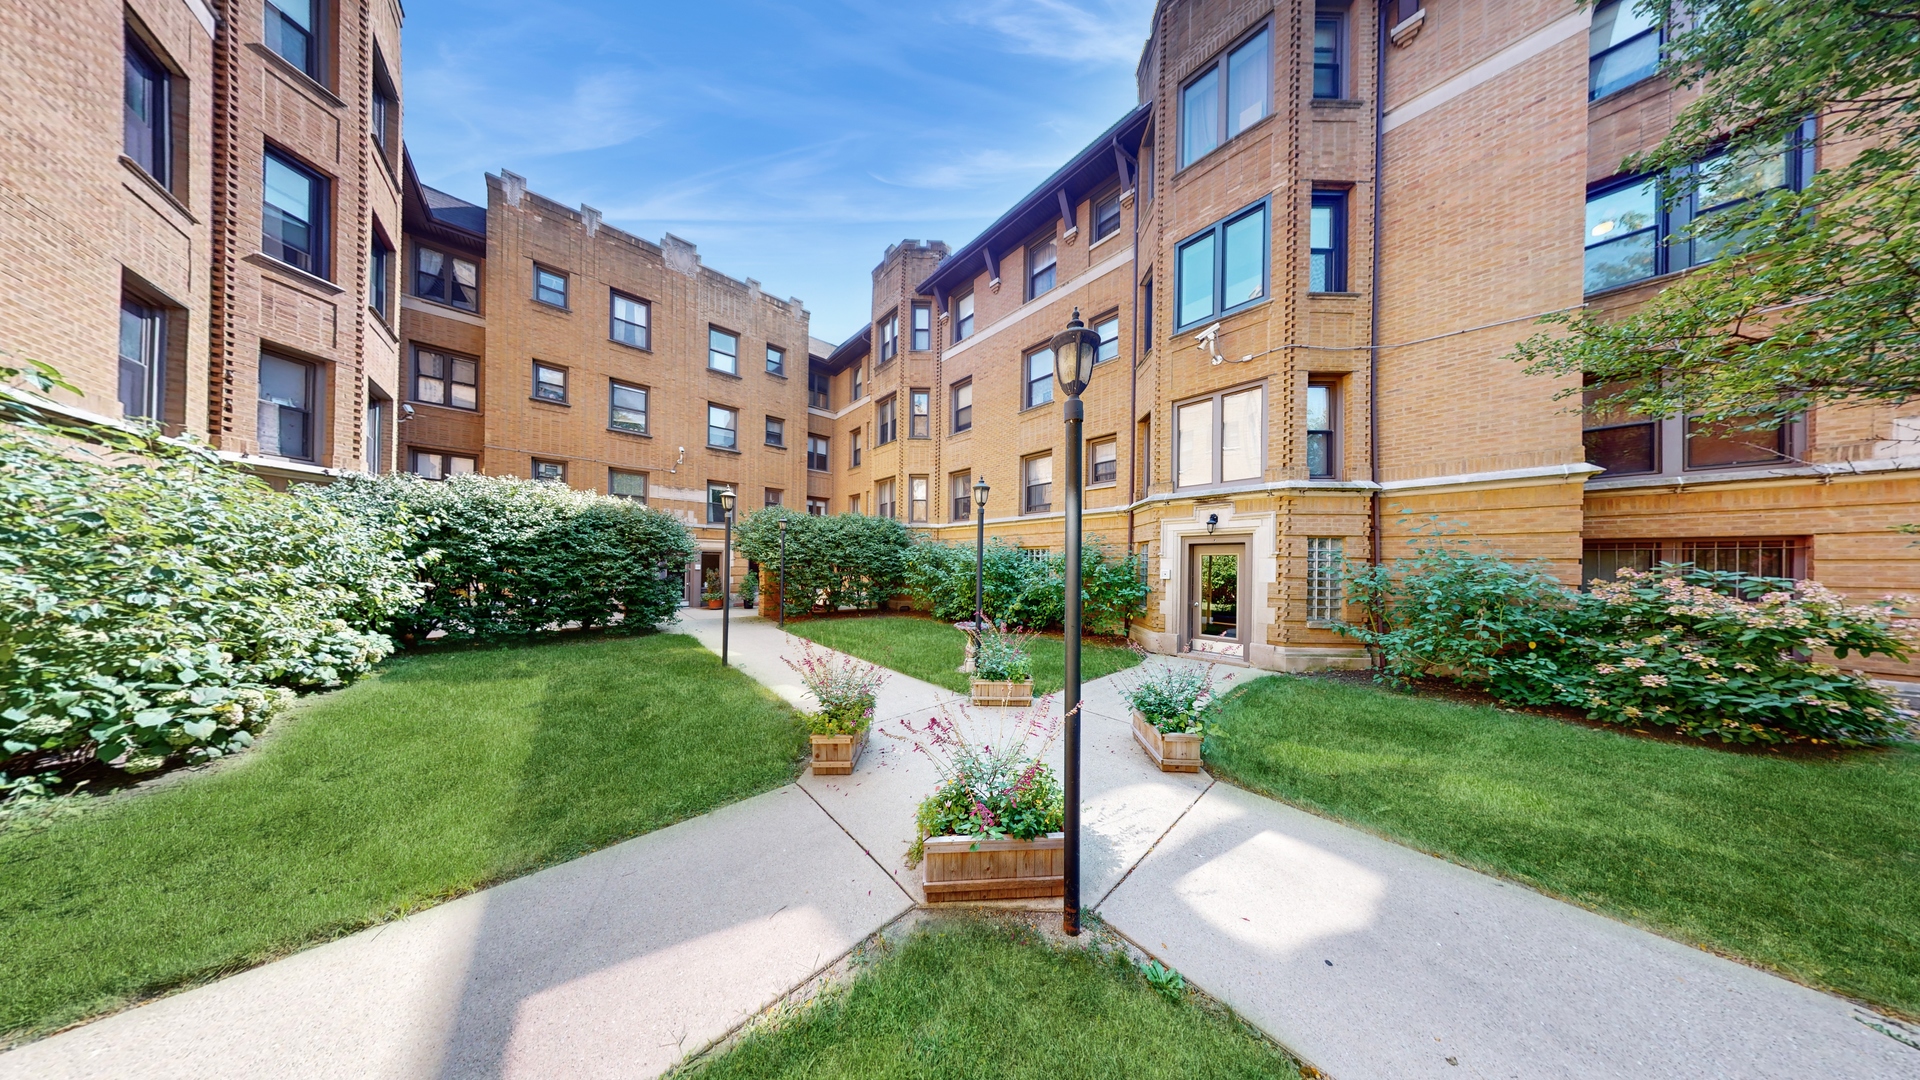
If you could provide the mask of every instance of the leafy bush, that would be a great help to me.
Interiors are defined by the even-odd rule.
[[[1742,743],[1827,742],[1858,746],[1897,737],[1905,725],[1887,693],[1864,676],[1807,658],[1812,654],[1908,657],[1910,628],[1894,601],[1854,606],[1817,583],[1664,565],[1651,572],[1628,570],[1582,594],[1558,584],[1536,568],[1513,566],[1455,543],[1440,543],[1393,567],[1350,571],[1348,596],[1371,617],[1368,625],[1340,628],[1380,652],[1390,675],[1402,679],[1434,673],[1485,688],[1505,701],[1579,708],[1592,719],[1635,726],[1656,724],[1690,736]]]
[[[160,439],[155,431],[71,430],[69,440],[15,407],[0,430],[0,751],[6,756],[85,751],[132,773],[155,770],[171,758],[199,762],[244,749],[298,690],[333,687],[354,679],[390,653],[393,643],[379,630],[419,601],[414,565],[405,550],[412,531],[404,519],[367,520],[347,513],[311,486],[280,493],[199,445]]]
[[[1031,635],[1009,633],[1004,628],[988,625],[981,630],[976,648],[973,677],[980,680],[1016,682],[1030,681],[1032,677],[1032,662],[1028,643]]]
[[[742,554],[777,575],[781,563],[780,522],[786,522],[786,596],[781,598],[789,615],[803,613],[819,606],[831,611],[843,608],[872,609],[901,592],[902,557],[912,543],[904,525],[892,519],[853,514],[832,516],[804,514],[786,507],[768,507],[746,515],[735,528],[736,547]]]
[[[1034,555],[995,539],[986,546],[983,565],[982,602],[989,620],[1036,629],[1060,627],[1065,615],[1064,554]],[[972,619],[974,603],[975,551],[972,545],[921,540],[904,553],[904,586],[908,597],[944,622]],[[1096,540],[1082,548],[1082,620],[1089,633],[1117,633],[1123,628],[1126,619],[1143,613],[1147,589],[1137,556],[1128,554],[1114,560]]]
[[[683,594],[683,570],[696,549],[686,529],[671,516],[631,501],[570,489],[558,484],[467,474],[434,482],[403,474],[375,478],[353,477],[322,490],[321,499],[370,521],[415,520],[420,524],[408,551],[421,562],[426,594],[420,606],[394,620],[395,631],[420,638],[437,629],[456,639],[495,639],[522,636],[570,624],[631,632],[654,628],[674,615]]]
[[[832,736],[857,734],[866,728],[873,718],[878,689],[888,674],[878,666],[826,650],[817,650],[811,642],[806,642],[799,663],[783,656],[783,662],[801,676],[802,683],[820,704],[820,711],[807,716],[808,731],[813,735]]]
[[[1123,695],[1130,705],[1160,732],[1171,734],[1193,734],[1202,731],[1205,716],[1217,698],[1212,687],[1212,667],[1154,666],[1146,669],[1138,681],[1123,691]]]
[[[916,815],[917,837],[909,852],[909,865],[917,865],[924,853],[925,839],[952,835],[1031,840],[1062,829],[1064,818],[1064,795],[1057,779],[1040,759],[1058,732],[1060,720],[1048,716],[1044,701],[1013,718],[1011,729],[1001,731],[989,741],[976,744],[951,717],[935,716],[920,724],[905,721],[906,737],[934,763],[941,779],[936,789],[919,807]]]

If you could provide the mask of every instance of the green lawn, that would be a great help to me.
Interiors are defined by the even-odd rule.
[[[916,932],[860,973],[849,987],[817,1000],[797,1015],[753,1032],[718,1056],[687,1071],[701,1080],[800,1078],[952,1078],[1066,1080],[1077,1078],[1298,1078],[1293,1062],[1226,1017],[1188,1001],[1170,1002],[1150,988],[1122,956],[1048,945],[1029,929],[971,921]]]
[[[788,632],[912,677],[959,692],[969,691],[969,677],[956,671],[965,659],[966,635],[946,623],[912,615],[877,615],[788,621]],[[1064,645],[1061,636],[1036,636],[1031,642],[1036,695],[1057,692],[1064,688]],[[1125,646],[1085,643],[1082,655],[1082,677],[1085,682],[1140,664],[1141,656]]]
[[[1818,759],[1739,753],[1653,740],[1493,708],[1453,704],[1315,678],[1266,677],[1230,695],[1205,750],[1210,768],[1223,778],[1619,917],[1913,1017],[1920,1014],[1920,749],[1910,748]]]
[[[0,1031],[17,1036],[82,1018],[135,997],[229,971],[654,829],[786,782],[795,775],[805,736],[794,711],[684,635],[663,635],[402,655],[362,684],[308,701],[248,759],[152,793],[118,797],[40,832],[0,837]]]

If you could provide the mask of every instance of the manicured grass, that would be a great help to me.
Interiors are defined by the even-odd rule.
[[[1161,1078],[1298,1078],[1294,1063],[1227,1018],[1188,1001],[1170,1002],[1150,988],[1123,956],[1047,945],[1033,931],[984,922],[967,922],[916,932],[859,975],[848,988],[812,1003],[797,1016],[757,1031],[689,1073],[704,1080],[799,1078],[1033,1078],[1037,1080],[1108,1077],[1150,1080]]]
[[[401,656],[359,685],[309,701],[253,754],[220,771],[145,794],[118,797],[40,832],[0,837],[0,1031],[18,1035],[75,1020],[138,996],[258,963],[281,953],[646,832],[786,782],[794,775],[805,738],[795,712],[686,636],[662,635]]]
[[[1920,751],[1908,748],[1821,758],[1737,753],[1643,738],[1487,707],[1454,704],[1317,678],[1267,677],[1230,695],[1205,750],[1210,769],[1243,786],[1364,826],[1466,865],[1497,873],[1598,910],[1907,1015],[1920,1015]]]
[[[965,659],[966,635],[945,623],[922,617],[905,615],[877,615],[788,621],[789,632],[909,676],[962,693],[969,691],[969,677],[956,671]],[[1064,686],[1064,647],[1062,637],[1037,635],[1031,642],[1036,695],[1061,691]],[[1089,681],[1140,664],[1141,656],[1127,647],[1086,642],[1082,648],[1082,681]]]

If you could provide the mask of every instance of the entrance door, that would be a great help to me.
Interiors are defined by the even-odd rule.
[[[1190,595],[1189,650],[1245,657],[1245,544],[1204,544],[1189,548]]]

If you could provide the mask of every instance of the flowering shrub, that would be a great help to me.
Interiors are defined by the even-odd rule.
[[[989,681],[1023,682],[1032,679],[1032,666],[1028,643],[1033,635],[1009,632],[1003,627],[989,625],[981,630],[975,653],[974,679]]]
[[[991,741],[971,739],[961,724],[946,715],[930,717],[924,724],[903,721],[904,738],[933,761],[941,779],[934,793],[921,803],[916,814],[917,837],[909,853],[909,865],[919,864],[927,838],[952,835],[1031,840],[1063,828],[1065,799],[1056,776],[1040,759],[1059,732],[1059,719],[1049,717],[1044,699],[1001,724]]]
[[[799,662],[783,657],[783,662],[799,674],[803,684],[819,703],[820,711],[807,716],[809,734],[825,736],[854,735],[866,729],[873,716],[879,687],[885,681],[886,672],[878,666],[826,650],[816,649],[811,642],[804,644]]]
[[[1123,696],[1147,721],[1164,734],[1193,734],[1202,731],[1204,719],[1216,698],[1212,687],[1212,667],[1150,666],[1136,683],[1123,691]]]

